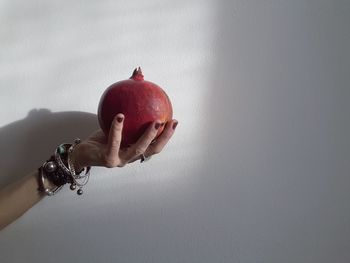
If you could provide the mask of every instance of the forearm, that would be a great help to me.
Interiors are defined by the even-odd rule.
[[[22,215],[29,209],[42,199],[46,195],[43,193],[38,191],[38,171],[32,173],[11,184],[0,190],[0,230],[9,224],[14,221]]]
[[[6,226],[14,221],[21,216],[38,202],[46,196],[45,189],[57,189],[57,185],[46,176],[52,176],[53,174],[47,173],[46,168],[42,168],[46,178],[39,183],[38,176],[38,170],[27,175],[19,180],[12,183],[8,185],[4,188],[0,190],[0,230]],[[72,162],[75,169],[79,171],[83,168],[77,160],[76,151],[72,156]],[[56,163],[55,165],[57,168],[57,163],[53,161],[50,162]]]

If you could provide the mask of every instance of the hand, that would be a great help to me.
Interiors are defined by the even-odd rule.
[[[172,136],[174,132],[178,122],[174,120],[167,122],[163,131],[154,143],[152,143],[156,136],[161,123],[156,121],[151,124],[135,144],[127,148],[120,148],[124,118],[124,114],[117,114],[112,123],[108,138],[104,134],[102,130],[97,131],[84,141],[77,145],[74,150],[71,157],[76,171],[79,171],[88,166],[102,166],[110,168],[117,167],[122,167],[141,158],[142,154],[148,157],[152,155],[160,153],[169,140]]]

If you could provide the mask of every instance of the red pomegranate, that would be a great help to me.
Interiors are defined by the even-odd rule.
[[[145,131],[151,122],[158,120],[163,124],[172,120],[172,106],[170,100],[165,92],[157,85],[149,81],[145,81],[140,67],[135,69],[130,79],[117,82],[108,87],[103,94],[100,100],[98,108],[98,118],[100,126],[107,137],[108,135],[111,124],[115,116],[119,113],[123,113],[125,117],[123,127],[121,147],[127,147],[132,144],[134,144]],[[163,130],[165,125],[161,125],[157,134],[158,137]]]

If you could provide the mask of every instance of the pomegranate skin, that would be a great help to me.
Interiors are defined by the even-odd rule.
[[[123,113],[125,117],[123,125],[121,148],[127,147],[135,143],[146,130],[151,123],[158,120],[163,124],[158,130],[157,137],[162,133],[166,122],[171,121],[173,113],[172,106],[169,98],[162,88],[155,84],[149,81],[144,81],[140,67],[133,72],[133,74],[130,79],[117,82],[108,87],[103,94],[100,100],[98,108],[98,118],[100,126],[106,136],[108,136],[111,124],[115,116],[119,113]]]

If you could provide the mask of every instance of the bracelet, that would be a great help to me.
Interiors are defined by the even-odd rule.
[[[58,186],[57,186],[53,189],[49,189],[45,187],[45,178],[48,179],[46,175],[45,176],[44,168],[43,168],[47,163],[45,162],[42,167],[39,168],[39,181],[38,179],[39,185],[39,189],[37,189],[41,192],[44,192],[46,195],[51,196],[56,194],[63,186],[64,185]]]
[[[79,188],[76,193],[80,196],[83,192],[82,187],[86,185],[89,179],[91,167],[87,167],[82,170],[77,174],[71,159],[71,154],[73,153],[75,146],[81,142],[81,139],[76,139],[73,144],[69,144],[65,143],[58,146],[55,151],[53,155],[38,169],[38,180],[39,186],[38,190],[45,193],[47,195],[51,196],[55,194],[62,189],[63,185],[70,183],[70,190],[75,190],[77,185]],[[52,189],[45,188],[45,179],[51,182],[56,186]],[[85,174],[81,175],[81,174],[85,169]],[[83,182],[79,181],[83,178]]]
[[[77,192],[80,196],[83,192],[82,187],[86,185],[88,183],[90,175],[90,171],[91,167],[87,167],[87,169],[85,173],[85,175],[81,176],[78,173],[77,175],[71,159],[71,154],[73,153],[75,146],[79,144],[81,141],[80,139],[76,139],[74,143],[74,144],[71,145],[68,150],[68,154],[67,159],[68,169],[72,177],[73,182],[70,187],[72,191],[73,190],[74,190],[77,185],[79,188],[77,191]],[[79,183],[79,179],[83,179],[83,181]]]

